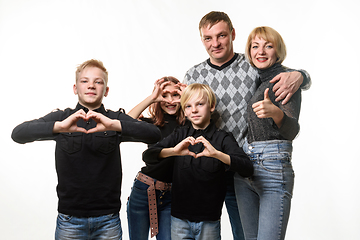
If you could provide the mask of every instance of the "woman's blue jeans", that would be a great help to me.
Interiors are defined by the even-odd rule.
[[[118,213],[114,214],[105,215],[97,217],[76,217],[59,213],[57,219],[57,223],[55,235],[55,240],[111,240],[122,240],[122,231],[120,219]]]
[[[149,186],[146,184],[136,179],[133,184],[133,186],[127,204],[127,213],[129,232],[129,236],[130,240],[148,240],[149,233],[150,229],[149,210],[147,190]],[[157,195],[156,199],[158,214],[158,224],[159,232],[156,236],[157,240],[171,240],[171,191],[167,191],[163,192],[159,190],[155,190]]]
[[[291,141],[273,140],[272,141],[254,142],[250,144],[245,143],[243,148],[250,158],[253,163],[254,169],[254,175],[249,178],[242,178],[239,174],[235,174],[234,180],[235,190],[243,228],[246,240],[281,240],[285,238],[285,234],[290,212],[290,208],[294,182],[294,173],[291,162],[292,145]]]

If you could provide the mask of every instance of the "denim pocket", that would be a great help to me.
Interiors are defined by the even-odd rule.
[[[141,192],[145,192],[146,193],[149,186],[150,185],[148,185],[144,183],[139,180],[136,179],[134,182],[133,187],[133,189]]]
[[[69,222],[73,217],[73,216],[60,213],[58,213],[58,219],[63,222]]]
[[[284,168],[291,167],[291,158],[290,154],[286,153],[282,153],[280,154],[264,154],[261,156],[260,163],[259,163],[262,168],[270,172],[282,172]]]

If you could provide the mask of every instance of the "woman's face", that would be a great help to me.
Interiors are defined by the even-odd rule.
[[[165,99],[169,102],[161,102],[160,105],[163,111],[170,115],[175,115],[179,109],[180,107],[180,103],[167,103],[177,100],[179,100],[181,96],[175,91],[180,89],[176,87],[175,88],[175,83],[171,82],[169,84],[165,86],[164,90],[170,91],[162,95],[164,99]]]
[[[268,42],[263,39],[257,36],[252,40],[250,52],[251,58],[252,61],[255,66],[260,69],[265,69],[270,67],[277,62],[276,50],[272,43]]]

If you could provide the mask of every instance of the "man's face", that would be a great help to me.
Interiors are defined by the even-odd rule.
[[[92,110],[97,108],[101,106],[102,100],[104,96],[107,96],[109,88],[108,89],[107,84],[105,81],[104,72],[100,69],[96,67],[87,67],[82,70],[76,83],[73,88],[74,93],[78,95],[79,103],[84,106]]]
[[[215,65],[220,66],[230,60],[234,56],[233,45],[233,41],[235,38],[235,30],[230,31],[228,24],[224,21],[220,21],[211,27],[208,25],[201,28],[201,38],[206,50],[209,54],[211,63]]]

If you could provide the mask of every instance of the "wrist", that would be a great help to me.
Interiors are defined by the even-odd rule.
[[[280,128],[282,124],[284,116],[284,112],[281,109],[277,108],[276,114],[272,117],[274,121],[278,128]]]
[[[60,133],[62,128],[61,123],[62,122],[56,121],[54,124],[53,129],[53,133]]]

